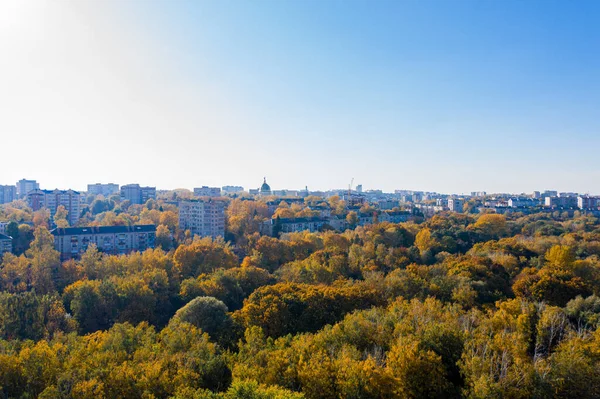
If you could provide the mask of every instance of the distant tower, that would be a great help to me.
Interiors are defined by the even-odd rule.
[[[362,193],[363,189],[363,188],[362,184],[360,184],[356,186],[356,189],[357,193]]]

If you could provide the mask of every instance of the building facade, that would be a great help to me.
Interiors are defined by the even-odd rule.
[[[271,219],[262,223],[259,227],[260,233],[266,235],[275,236],[281,233],[288,233],[305,231],[314,232],[321,231],[324,226],[328,224],[328,219],[319,217],[305,218],[299,217],[301,218],[279,218]]]
[[[241,186],[223,186],[222,189],[223,194],[231,194],[240,193],[244,191],[244,188]]]
[[[600,197],[583,196],[579,196],[577,199],[577,204],[578,208],[583,209],[597,209],[600,205]]]
[[[36,189],[28,193],[26,197],[29,205],[34,212],[43,208],[47,208],[50,212],[52,218],[56,213],[58,206],[63,205],[68,213],[67,219],[70,225],[74,225],[78,222],[81,210],[81,195],[79,192],[72,190],[44,190]]]
[[[20,198],[25,198],[26,195],[31,191],[39,189],[39,183],[38,183],[34,180],[20,179],[16,184],[17,192],[17,196]]]
[[[153,225],[136,225],[134,226],[110,226],[74,228],[58,228],[51,231],[54,237],[55,244],[55,248],[61,255],[62,260],[75,258],[79,258],[88,248],[92,244],[96,245],[99,251],[108,254],[125,254],[136,251],[143,251],[150,248],[154,248],[155,242],[156,227]]]
[[[133,204],[144,204],[150,199],[156,199],[156,187],[142,187],[138,184],[129,184],[121,187],[120,192],[121,201],[128,200]]]
[[[12,252],[12,238],[4,234],[0,234],[0,258],[1,258],[3,254],[9,252],[7,253]]]
[[[12,202],[17,199],[16,190],[16,186],[8,185],[0,185],[0,204],[4,204]]]
[[[450,211],[461,213],[463,212],[464,200],[455,198],[452,198],[448,199],[448,207]]]
[[[119,184],[109,183],[105,184],[99,183],[94,184],[88,184],[87,189],[88,194],[98,195],[102,195],[105,197],[119,193]]]
[[[179,204],[179,227],[183,230],[189,230],[193,235],[197,235],[203,237],[210,237],[215,238],[219,236],[224,236],[225,228],[225,217],[224,213],[225,207],[225,201],[212,200],[197,200],[181,201]]]
[[[218,187],[213,187],[203,186],[198,188],[194,188],[193,191],[195,196],[204,197],[217,197],[221,196],[221,189]]]

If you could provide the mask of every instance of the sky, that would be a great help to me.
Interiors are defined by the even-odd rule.
[[[564,1],[470,0],[296,0],[125,0],[1,0],[0,11],[0,184],[12,184],[21,178],[36,179],[42,188],[85,189],[89,182],[139,183],[165,189],[234,185],[257,189],[265,176],[272,188],[321,190],[347,187],[351,180],[367,189],[407,189],[450,193],[489,192],[529,192],[548,189],[600,194],[600,2],[595,0]]]

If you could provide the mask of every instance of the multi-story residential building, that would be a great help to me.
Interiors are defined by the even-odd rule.
[[[515,208],[529,208],[534,207],[540,205],[540,202],[536,200],[531,198],[516,197],[514,198],[510,198],[508,201],[508,207]]]
[[[559,197],[557,196],[550,197],[545,197],[545,206],[552,208],[574,208],[578,206],[578,197],[572,196]]]
[[[408,221],[412,218],[412,214],[407,211],[390,211],[384,212],[378,215],[378,221],[381,222],[399,223]]]
[[[78,222],[80,214],[81,206],[80,198],[81,196],[79,192],[72,190],[43,190],[37,189],[27,193],[27,201],[32,210],[36,211],[43,208],[46,208],[50,211],[51,217],[55,215],[58,207],[60,205],[64,206],[68,213],[67,219],[70,225],[74,225]]]
[[[0,204],[4,204],[12,202],[17,199],[16,190],[16,186],[8,185],[0,185]]]
[[[451,198],[449,199],[448,200],[448,207],[450,211],[461,213],[463,212],[464,200],[462,199],[455,198]]]
[[[108,254],[126,254],[135,251],[143,251],[149,248],[154,248],[155,242],[156,227],[153,225],[135,225],[133,226],[99,226],[76,228],[56,228],[51,231],[54,237],[55,244],[55,248],[61,255],[62,260],[74,258],[79,258],[88,248],[90,244],[95,244],[99,251]]]
[[[486,196],[486,192],[484,191],[480,191],[478,192],[471,192],[471,197],[484,197]]]
[[[6,234],[6,229],[8,225],[11,222],[5,221],[0,221],[0,234]]]
[[[102,195],[105,197],[119,193],[119,184],[109,183],[105,184],[99,183],[94,184],[88,184],[87,189],[88,194],[98,195]]]
[[[19,198],[23,198],[31,191],[39,189],[39,183],[38,183],[34,180],[21,179],[16,183],[17,191],[17,195]]]
[[[279,233],[287,233],[305,231],[314,232],[321,231],[325,225],[329,223],[329,219],[318,217],[313,217],[311,218],[279,218],[271,219],[262,223],[259,227],[260,233],[266,235],[273,236]]]
[[[377,208],[381,210],[390,210],[395,208],[399,206],[399,201],[396,201],[387,199],[385,200],[380,200],[377,204]]]
[[[3,254],[8,252],[12,252],[12,237],[10,237],[4,234],[0,234],[0,261]]]
[[[199,188],[194,188],[193,191],[195,196],[204,197],[217,197],[221,196],[221,189],[218,187],[213,187],[203,186]]]
[[[449,209],[448,208],[444,206],[433,205],[423,204],[416,204],[415,203],[414,208],[419,210],[425,218],[426,217],[431,217],[435,214]]]
[[[578,208],[583,209],[597,209],[600,205],[600,197],[583,196],[579,196],[577,199],[577,204]]]
[[[120,193],[121,201],[128,200],[133,204],[144,204],[150,199],[156,199],[156,187],[142,187],[138,184],[130,184],[121,186]]]
[[[203,237],[207,236],[215,238],[219,236],[224,236],[225,224],[225,219],[224,215],[225,205],[224,201],[209,199],[211,200],[195,200],[181,201],[179,204],[179,227],[183,230],[189,230],[193,235],[197,235]]]
[[[243,187],[241,186],[223,186],[222,189],[223,194],[231,194],[240,193],[244,191]]]

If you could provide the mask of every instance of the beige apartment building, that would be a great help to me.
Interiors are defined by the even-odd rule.
[[[34,212],[43,208],[47,208],[50,212],[52,218],[56,213],[58,206],[63,205],[68,213],[67,220],[71,226],[77,224],[80,215],[81,209],[80,193],[73,190],[44,190],[36,189],[29,192],[26,197],[29,205]]]
[[[193,235],[197,235],[201,237],[211,237],[215,238],[219,236],[224,236],[225,224],[225,219],[224,215],[225,205],[224,201],[209,199],[211,200],[197,200],[181,201],[179,204],[179,227],[183,230],[189,230]]]

